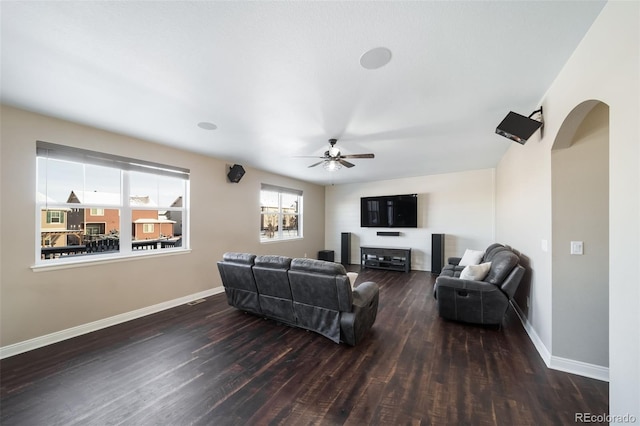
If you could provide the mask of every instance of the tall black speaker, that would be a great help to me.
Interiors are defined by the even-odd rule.
[[[345,265],[345,266],[350,264],[351,237],[351,233],[347,232],[345,233],[341,233],[341,264]]]
[[[445,234],[432,234],[432,245],[431,268],[431,272],[436,274],[440,274],[444,265],[444,248]]]

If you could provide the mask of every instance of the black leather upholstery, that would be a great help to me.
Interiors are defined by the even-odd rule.
[[[294,307],[299,326],[308,329],[313,330],[337,342],[340,340],[340,316],[342,311],[351,311],[353,299],[351,286],[343,265],[335,263],[312,259],[294,259],[288,272]]]
[[[224,285],[227,298],[229,304],[243,310],[258,314],[262,314],[262,312],[258,298],[258,293],[252,269],[256,255],[244,253],[225,253],[223,257],[223,261],[218,263],[218,268]]]
[[[455,262],[444,267],[434,286],[434,296],[437,300],[439,314],[444,318],[472,323],[485,324],[500,324],[524,274],[525,269],[519,264],[520,260],[518,255],[508,247],[498,244],[492,244],[485,252],[482,262],[491,262],[490,271],[483,281],[468,280],[459,278],[461,271],[465,268],[458,266],[459,258],[451,259]]]
[[[253,272],[259,294],[259,300],[263,313],[272,318],[291,324],[295,324],[292,299],[287,272],[290,266],[292,259],[288,257],[268,255],[268,256],[256,256]]]
[[[370,282],[361,283],[353,290],[343,265],[331,262],[305,258],[293,259],[282,256],[256,256],[244,253],[226,253],[218,264],[228,301],[231,306],[316,332],[336,342],[343,342],[353,346],[363,339],[375,322],[379,300],[379,290],[377,284]],[[258,309],[253,305],[253,298],[249,304],[245,292],[254,295],[248,288],[254,288]],[[241,286],[236,281],[244,278],[249,282]],[[252,278],[246,275],[247,268],[252,271]],[[245,298],[237,297],[240,292]]]

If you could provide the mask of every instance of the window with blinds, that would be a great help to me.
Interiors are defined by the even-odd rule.
[[[118,257],[134,255],[146,255],[168,250],[183,250],[189,247],[188,222],[189,170],[172,166],[45,142],[36,141],[37,172],[36,205],[36,264],[47,264],[80,261],[102,257]]]
[[[260,241],[263,242],[302,238],[302,206],[303,196],[302,191],[265,184],[262,183],[260,197]]]

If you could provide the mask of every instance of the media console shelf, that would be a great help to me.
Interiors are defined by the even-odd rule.
[[[411,268],[411,248],[401,248],[397,247],[393,248],[389,247],[365,247],[361,247],[361,266],[364,268],[372,268],[410,272]]]

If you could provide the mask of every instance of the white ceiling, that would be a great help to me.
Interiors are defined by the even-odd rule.
[[[216,157],[237,163],[321,184],[359,182],[495,167],[505,150],[514,142],[495,134],[495,127],[511,109],[526,116],[539,107],[538,103],[604,5],[601,1],[247,2],[1,2],[1,99],[5,104]],[[295,156],[322,155],[335,136],[343,154],[375,153],[375,159],[354,159],[355,167],[331,173],[320,167],[308,168],[315,160]],[[359,58],[367,50],[382,46],[392,50],[391,63],[371,71],[360,67]],[[196,124],[205,121],[217,124],[217,130],[202,130]]]

